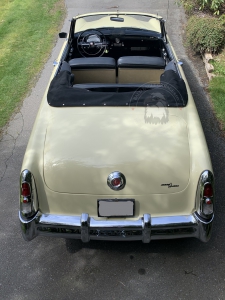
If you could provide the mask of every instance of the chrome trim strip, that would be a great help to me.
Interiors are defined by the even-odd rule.
[[[202,218],[201,219],[201,215],[200,217],[196,211],[194,214],[194,215],[197,220],[202,223],[206,225],[210,224],[214,219],[214,215],[212,216],[210,220],[206,220]]]
[[[143,229],[142,230],[142,242],[145,243],[149,243],[151,239],[151,216],[148,214],[144,214],[143,216],[142,223],[143,221],[142,225]]]
[[[89,242],[90,240],[89,227],[90,229],[90,219],[88,214],[86,213],[82,213],[80,221],[81,229],[81,238],[82,242]]]
[[[116,228],[121,229],[128,229],[133,230],[138,229],[136,228],[142,229],[142,218],[139,219],[135,221],[121,220],[116,221],[106,220],[100,221],[96,220],[93,218],[91,218],[91,222],[90,225],[92,229],[104,229],[108,230]]]
[[[150,214],[145,214],[140,218],[136,220],[112,220],[108,219],[100,220],[96,220],[85,213],[80,216],[50,215],[38,213],[34,217],[28,220],[23,217],[20,212],[19,215],[23,236],[25,240],[29,241],[39,235],[60,237],[80,239],[84,242],[87,242],[91,240],[141,240],[145,243],[149,243],[152,238],[152,240],[161,239],[169,239],[189,237],[195,237],[206,243],[210,239],[212,228],[213,218],[206,223],[201,220],[196,212],[191,215],[183,216],[175,216],[151,217]]]
[[[22,214],[23,213],[19,212],[19,216],[20,222],[23,238],[27,241],[29,241],[35,238],[38,234],[36,227],[36,219],[37,215],[32,218],[33,219],[25,220],[23,219]]]
[[[57,226],[58,225],[79,227],[80,225],[80,221],[81,217],[79,216],[75,216],[59,215],[41,214],[39,213],[38,217],[38,221],[40,224],[53,225]]]
[[[152,224],[151,222],[152,227],[165,227],[172,228],[182,224],[186,226],[190,226],[197,222],[193,215],[189,215],[187,216],[174,216],[156,217],[152,217]]]

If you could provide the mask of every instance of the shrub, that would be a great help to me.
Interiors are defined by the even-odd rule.
[[[187,14],[191,14],[192,12],[193,11],[197,9],[198,10],[210,10],[213,14],[218,15],[221,13],[223,13],[223,8],[225,4],[225,0],[175,0],[175,4],[176,2],[179,6],[180,5],[182,4]]]
[[[220,12],[219,10],[224,2],[224,0],[197,0],[198,4],[200,5],[199,9],[202,10],[205,8],[207,8],[211,9],[214,13],[218,15]]]
[[[223,46],[225,42],[225,29],[224,22],[217,18],[213,18],[207,17],[201,18],[198,16],[193,16],[188,20],[187,29],[187,41],[195,52],[200,53],[209,52],[214,53],[219,51]]]

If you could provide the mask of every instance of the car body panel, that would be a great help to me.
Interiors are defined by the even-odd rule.
[[[128,195],[137,194],[159,194],[179,192],[185,189],[189,181],[189,168],[190,164],[188,138],[186,123],[180,118],[170,114],[167,122],[155,124],[146,123],[143,117],[145,113],[145,108],[137,108],[133,110],[129,108],[122,108],[117,115],[118,109],[110,108],[101,109],[97,108],[58,108],[52,109],[53,113],[48,126],[45,144],[44,157],[44,173],[46,185],[54,191],[66,193],[106,194],[110,191],[106,183],[107,177],[112,171],[119,170],[124,173],[127,180],[127,186],[119,193]],[[159,108],[148,108],[155,117],[158,112]],[[170,184],[177,185],[169,190],[161,184]]]

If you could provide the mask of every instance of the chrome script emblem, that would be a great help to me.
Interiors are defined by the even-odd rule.
[[[168,186],[168,188],[179,187],[179,185],[174,185],[171,183],[167,184],[161,184],[161,186]]]
[[[108,186],[112,189],[116,191],[123,189],[125,187],[126,181],[125,177],[122,173],[118,171],[115,171],[113,172],[108,176],[107,181]]]

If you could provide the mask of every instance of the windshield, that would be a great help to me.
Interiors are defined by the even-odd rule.
[[[161,33],[160,21],[160,17],[153,15],[130,14],[120,13],[113,13],[109,14],[98,14],[79,16],[76,19],[75,28],[75,32],[83,31],[91,28],[95,28],[95,29],[111,27],[112,28],[120,28],[124,27],[129,28],[136,28],[148,30],[157,32]]]

